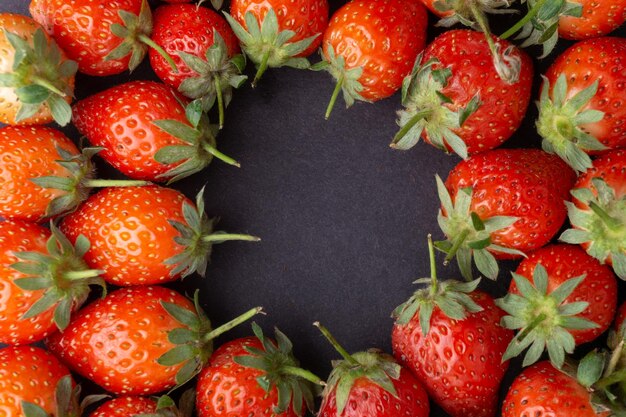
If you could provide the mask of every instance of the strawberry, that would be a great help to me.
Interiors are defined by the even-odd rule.
[[[626,107],[621,105],[623,87],[626,82],[626,39],[605,37],[580,42],[572,46],[559,56],[546,73],[538,105],[540,113],[537,122],[538,133],[543,137],[542,147],[548,152],[557,154],[576,170],[582,172],[590,168],[592,164],[589,154],[596,154],[602,151],[626,146],[626,130],[622,125],[622,121],[626,116]]]
[[[268,67],[274,68],[285,66],[300,68],[309,68],[309,62],[305,58],[313,53],[320,45],[322,41],[322,35],[328,25],[328,19],[329,9],[328,0],[231,0],[230,15],[225,15],[229,23],[242,44],[244,52],[257,67],[257,71],[252,86],[256,85]]]
[[[265,336],[259,326],[253,323],[253,330],[256,337],[247,337],[234,340],[223,345],[211,356],[210,362],[199,375],[197,386],[197,412],[199,417],[235,416],[261,416],[270,413],[274,416],[287,417],[302,416],[306,406],[311,412],[314,406],[315,388],[313,384],[321,384],[320,379],[308,371],[300,368],[297,360],[292,353],[293,344],[283,333],[276,329],[276,341]]]
[[[431,398],[453,417],[494,417],[496,412],[498,390],[509,364],[501,359],[507,346],[513,336],[512,332],[500,326],[499,322],[504,315],[489,295],[476,289],[480,280],[464,283],[450,279],[439,284],[437,277],[434,249],[429,235],[429,248],[431,264],[431,276],[415,282],[428,285],[416,291],[408,301],[397,308],[393,314],[396,320],[392,333],[392,342],[394,354],[424,385]]]
[[[425,417],[429,416],[430,406],[426,392],[418,380],[405,368],[396,362],[392,356],[373,349],[363,352],[349,354],[323,326],[316,322],[315,324],[344,359],[333,362],[333,369],[328,379],[327,384],[322,394],[322,402],[317,417],[393,417],[400,416]]]
[[[575,173],[557,157],[535,149],[498,149],[476,155],[460,163],[451,171],[445,184],[437,176],[437,187],[442,206],[438,218],[439,225],[447,237],[447,241],[437,242],[436,246],[448,254],[446,262],[456,256],[461,272],[466,279],[472,279],[471,263],[473,257],[479,271],[488,278],[496,279],[499,271],[496,259],[508,259],[522,256],[526,252],[539,248],[547,244],[563,225],[567,215],[564,203],[575,180]]]
[[[116,86],[75,103],[73,121],[78,130],[94,145],[104,148],[100,154],[105,160],[130,178],[141,180],[173,182],[198,172],[205,168],[215,156],[230,164],[240,166],[237,162],[218,151],[215,147],[216,126],[210,125],[207,115],[203,115],[200,103],[192,103],[185,107],[186,103],[169,88],[163,84],[147,81],[134,81]]]
[[[151,12],[147,0],[31,0],[29,10],[34,19],[44,27],[55,39],[69,57],[78,63],[78,70],[83,73],[95,76],[104,76],[122,73],[127,69],[132,71],[141,63],[149,47],[159,50],[174,69],[175,65],[169,56],[149,38],[153,27]]]
[[[0,215],[7,219],[27,220],[39,222],[48,217],[57,216],[73,209],[88,197],[89,191],[92,187],[143,185],[142,181],[121,181],[100,180],[95,178],[95,168],[90,158],[100,150],[92,148],[87,148],[80,152],[73,143],[61,132],[51,128],[39,126],[8,126],[0,129],[0,205]]]
[[[223,17],[209,9],[188,4],[162,6],[156,9],[154,16],[155,28],[152,35],[153,40],[172,56],[177,66],[177,71],[173,70],[162,56],[153,49],[149,53],[151,65],[157,75],[167,84],[177,89],[186,96],[200,101],[205,112],[209,110],[217,99],[219,113],[220,129],[224,122],[224,107],[228,105],[232,97],[232,89],[241,86],[248,77],[240,75],[245,66],[245,58],[241,55],[237,38]]]
[[[144,187],[107,188],[92,196],[74,212],[69,214],[63,221],[61,228],[72,241],[83,235],[93,243],[85,255],[86,262],[93,267],[102,271],[102,277],[108,282],[118,286],[159,284],[173,281],[196,272],[204,277],[212,249],[212,245],[231,240],[259,241],[257,237],[213,231],[217,219],[209,219],[204,210],[203,190],[198,194],[195,205],[180,192],[176,190],[153,185]]]
[[[53,334],[46,341],[48,348],[71,369],[115,394],[136,395],[149,395],[173,388],[188,381],[196,375],[207,361],[212,351],[212,339],[258,313],[260,309],[252,309],[240,317],[214,330],[199,305],[197,291],[193,302],[174,291],[159,286],[142,286],[119,289],[83,308],[64,331]]]
[[[566,231],[561,235],[560,240],[573,244],[581,244],[589,254],[603,263],[611,264],[615,272],[621,279],[626,280],[626,150],[616,150],[607,153],[594,160],[591,168],[584,172],[579,178],[571,192],[574,198],[574,203],[567,202],[569,218],[573,228]]]
[[[54,331],[56,327],[63,329],[67,327],[71,313],[84,303],[90,291],[89,285],[99,285],[105,287],[104,281],[98,276],[100,271],[88,269],[82,258],[90,243],[82,236],[77,237],[75,247],[51,223],[52,232],[38,225],[20,221],[2,221],[0,225],[0,286],[3,290],[0,296],[0,343],[17,344],[24,344],[38,341]]]
[[[607,330],[614,317],[617,301],[617,284],[616,279],[610,268],[601,264],[578,246],[560,244],[547,246],[532,253],[522,261],[513,276],[508,293],[504,298],[497,300],[497,305],[509,314],[501,321],[506,328],[519,330],[518,334],[510,344],[505,355],[506,359],[517,356],[529,347],[522,365],[527,366],[537,361],[547,348],[552,364],[559,368],[563,365],[566,353],[572,353],[577,345],[589,342],[595,339]]]
[[[137,415],[148,414],[156,415],[157,402],[151,398],[139,397],[123,396],[108,401],[101,405],[93,412],[88,417],[133,417]]]
[[[427,16],[426,10],[419,0],[355,0],[347,3],[334,14],[324,34],[322,46],[324,61],[312,68],[317,70],[326,69],[337,81],[336,87],[326,112],[326,118],[329,117],[339,92],[343,91],[344,100],[349,108],[356,100],[373,102],[391,96],[401,87],[403,78],[410,74],[412,64],[424,47],[426,38]]]
[[[464,159],[471,155],[498,147],[518,129],[524,117],[530,99],[533,75],[533,65],[529,56],[506,41],[499,41],[498,46],[504,49],[509,64],[517,67],[518,82],[508,83],[499,76],[494,66],[490,65],[491,57],[488,45],[483,34],[468,30],[453,30],[445,32],[433,41],[418,57],[412,72],[404,79],[402,102],[405,108],[398,113],[400,130],[393,140],[392,147],[405,150],[414,146],[422,135],[427,142],[446,151],[452,150]]]
[[[77,70],[76,62],[69,60],[56,44],[34,20],[28,17],[9,13],[0,13],[0,29],[4,32],[0,34],[0,123],[15,125],[46,124],[54,120],[61,125],[67,125],[71,118],[71,108],[69,104],[72,99],[74,88],[74,77]]]

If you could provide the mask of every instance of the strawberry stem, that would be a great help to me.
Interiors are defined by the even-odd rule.
[[[217,233],[209,235],[201,237],[204,242],[217,242],[237,240],[242,241],[248,241],[257,242],[261,240],[259,237],[243,234],[228,234],[224,233],[224,234]]]
[[[342,89],[345,78],[345,74],[342,74],[338,80],[332,95],[325,114],[325,119],[328,120],[333,109],[339,94]]]
[[[62,274],[63,278],[69,280],[80,280],[97,277],[105,272],[101,270],[95,270],[91,270],[75,271],[67,271]]]
[[[455,241],[452,247],[449,251],[445,259],[444,260],[444,266],[447,266],[449,263],[454,257],[467,238],[470,232],[470,230],[468,229],[464,229]]]
[[[610,358],[603,375],[606,378],[610,376],[615,370],[621,358],[624,348],[625,342],[623,339],[613,351]]]
[[[270,51],[268,50],[263,56],[262,60],[255,75],[255,77],[252,83],[252,87],[255,88],[258,82],[261,78],[264,73],[267,69],[270,56]]]
[[[513,26],[500,36],[501,39],[506,40],[518,31],[536,15],[547,0],[539,0],[524,17]]]
[[[435,254],[434,247],[432,240],[432,235],[428,234],[427,238],[428,242],[428,246],[430,263],[431,279],[432,279],[431,284],[431,294],[436,294],[438,290],[438,284],[437,271]]]
[[[604,223],[607,227],[613,231],[621,230],[622,226],[621,223],[616,219],[612,217],[602,208],[595,202],[591,201],[589,206],[592,210]]]
[[[124,187],[144,186],[152,184],[148,181],[132,180],[117,180],[95,179],[90,179],[83,182],[84,186],[88,188],[94,188],[117,187]]]
[[[150,47],[157,51],[167,62],[175,73],[179,71],[175,62],[169,54],[160,46],[145,34],[140,34],[138,37],[139,40]]]
[[[309,371],[304,369],[292,366],[285,366],[281,368],[281,371],[289,375],[300,377],[314,384],[324,386],[325,382],[316,375]]]
[[[527,327],[516,336],[516,338],[518,342],[522,342],[528,335],[533,330],[547,318],[547,316],[544,312],[535,317],[533,320]]]
[[[613,373],[607,377],[602,378],[594,384],[594,388],[598,390],[602,390],[612,385],[626,380],[626,369],[621,369],[618,371]]]
[[[241,166],[237,161],[230,157],[224,154],[218,150],[213,146],[207,143],[203,145],[203,149],[215,157],[230,165],[240,168]]]
[[[432,110],[424,110],[415,114],[397,133],[394,137],[391,145],[392,149],[418,122],[428,117],[432,114]]]
[[[63,97],[67,97],[67,94],[56,87],[48,80],[40,77],[38,76],[32,76],[30,80],[35,84],[47,89],[55,94],[60,96]]]
[[[258,307],[251,309],[234,319],[220,326],[203,336],[203,341],[207,342],[212,340],[247,321],[256,315],[263,313],[262,307]]]
[[[329,330],[322,325],[318,322],[315,322],[313,325],[319,329],[324,336],[341,356],[348,362],[354,365],[358,365],[360,363],[345,350],[334,337],[329,331]]]
[[[214,83],[216,91],[217,101],[218,105],[219,125],[220,130],[224,127],[224,104],[222,91],[221,82],[219,76],[215,75],[214,78]]]

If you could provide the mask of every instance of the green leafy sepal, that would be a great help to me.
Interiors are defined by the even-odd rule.
[[[195,406],[196,396],[195,388],[190,388],[181,395],[178,405],[175,402],[169,395],[163,395],[157,399],[157,405],[155,413],[138,414],[133,417],[192,417]]]
[[[434,8],[445,16],[440,19],[436,25],[446,27],[451,27],[458,23],[460,23],[475,30],[480,30],[480,26],[477,21],[476,13],[480,13],[482,17],[488,14],[512,14],[517,12],[512,9],[506,9],[515,0],[474,0],[470,1],[464,0],[436,0],[433,4]]]
[[[204,208],[204,186],[196,197],[196,203],[195,207],[186,201],[182,202],[182,211],[185,223],[172,220],[167,221],[180,233],[173,241],[184,247],[184,251],[164,261],[165,264],[174,265],[174,268],[170,271],[170,275],[185,277],[195,272],[204,277],[211,254],[213,245],[233,240],[260,241],[258,237],[239,234],[231,234],[221,231],[214,231],[214,226],[217,222],[216,218],[209,219]]]
[[[577,330],[598,328],[597,324],[579,316],[590,304],[584,301],[564,302],[585,278],[585,274],[568,280],[564,282],[551,292],[548,292],[548,275],[546,269],[538,263],[533,272],[533,282],[518,274],[511,273],[520,295],[508,293],[505,297],[496,300],[496,304],[508,314],[502,318],[501,325],[506,328],[519,331],[507,348],[503,356],[503,361],[519,356],[522,352],[528,348],[523,361],[523,366],[528,366],[536,362],[547,348],[550,360],[555,367],[561,368],[565,360],[565,353],[572,354],[576,346],[574,337],[569,330]]]
[[[15,51],[12,72],[0,74],[0,86],[12,88],[20,102],[20,107],[15,117],[16,123],[31,118],[41,110],[42,106],[47,105],[53,118],[59,125],[64,126],[70,122],[72,113],[71,107],[66,100],[67,97],[73,97],[73,79],[79,65],[74,61],[65,59],[60,49],[54,40],[48,38],[43,29],[39,28],[34,33],[32,43],[13,33],[3,29],[4,35]]]
[[[560,240],[572,244],[588,244],[587,253],[603,263],[610,259],[615,272],[621,279],[626,280],[626,194],[618,199],[615,192],[603,179],[598,177],[592,179],[593,186],[597,192],[596,196],[590,188],[581,188],[572,190],[571,194],[589,208],[581,209],[571,202],[566,202],[570,222],[573,228],[567,230],[560,236]]]
[[[14,252],[15,257],[20,261],[10,266],[14,269],[28,277],[14,279],[14,284],[24,291],[34,291],[43,290],[43,296],[25,312],[21,319],[28,319],[34,317],[54,308],[53,321],[60,330],[65,329],[69,323],[72,312],[80,307],[86,300],[90,292],[90,285],[96,285],[102,288],[103,296],[107,294],[105,281],[99,276],[103,271],[89,269],[83,258],[90,247],[90,241],[83,235],[79,235],[74,246],[63,234],[53,222],[50,222],[51,235],[47,242],[47,253],[35,252]]]

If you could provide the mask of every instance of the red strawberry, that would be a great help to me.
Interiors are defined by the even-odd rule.
[[[206,316],[199,306],[197,292],[193,303],[178,293],[162,287],[141,286],[120,289],[80,310],[65,331],[56,333],[49,337],[46,342],[49,349],[74,371],[116,394],[149,395],[173,388],[190,380],[199,372],[210,356],[212,349],[212,340],[220,334],[258,313],[261,309],[253,309],[234,321],[213,330]]]
[[[492,417],[496,415],[498,390],[509,364],[502,359],[507,345],[513,337],[512,332],[500,326],[500,321],[504,314],[495,304],[494,300],[486,293],[475,289],[480,280],[466,283],[450,280],[439,283],[436,274],[434,250],[429,236],[429,246],[431,261],[431,277],[418,280],[424,287],[416,291],[410,299],[393,312],[397,320],[392,333],[393,353],[399,361],[412,371],[424,385],[431,398],[453,417]]]
[[[74,395],[72,378],[68,369],[64,366],[51,354],[40,348],[29,346],[21,347],[7,347],[0,349],[0,415],[8,417],[23,417],[52,415],[56,416],[69,415],[70,398]],[[60,414],[61,409],[65,414]]]
[[[74,87],[74,78],[77,68],[76,62],[68,60],[58,46],[32,18],[15,14],[0,13],[0,27],[3,33],[0,34],[0,123],[15,125],[46,124],[54,120],[61,125],[66,125],[71,120],[71,109],[69,104],[72,99]]]
[[[564,15],[559,18],[559,33],[563,38],[568,39],[579,40],[607,35],[620,26],[626,21],[626,0],[577,0],[576,2],[582,9],[580,16],[570,16]]]
[[[205,275],[213,244],[234,240],[259,241],[257,237],[213,231],[216,219],[209,219],[204,210],[203,190],[198,194],[195,205],[181,193],[175,190],[154,185],[142,187],[107,188],[92,196],[74,212],[69,214],[63,221],[61,228],[72,241],[82,234],[93,243],[83,258],[90,266],[103,271],[101,276],[108,282],[117,286],[158,284],[176,280],[195,272]]]
[[[199,375],[197,386],[197,412],[199,417],[240,416],[260,416],[270,413],[274,416],[287,417],[302,416],[306,408],[313,411],[315,392],[314,385],[322,382],[308,371],[299,368],[299,364],[292,352],[292,343],[283,333],[276,329],[276,341],[265,336],[258,325],[252,324],[256,337],[247,337],[234,340],[223,345],[211,356],[210,362]]]
[[[437,185],[442,205],[438,221],[448,240],[437,244],[438,248],[448,253],[447,261],[456,255],[463,277],[472,278],[471,263],[473,257],[480,272],[494,280],[498,274],[497,259],[520,257],[525,252],[537,249],[547,244],[563,225],[567,214],[564,203],[575,180],[575,173],[557,157],[535,149],[498,149],[476,155],[458,164],[449,175],[445,184],[438,178]]]
[[[512,329],[519,329],[519,333],[508,347],[505,355],[507,359],[517,356],[529,347],[522,365],[527,366],[537,361],[546,349],[553,364],[559,368],[563,365],[566,353],[573,353],[575,346],[592,341],[608,329],[614,317],[617,301],[617,282],[611,270],[587,254],[578,246],[560,244],[545,247],[534,252],[521,262],[511,282],[508,295],[497,301],[498,305],[510,315],[503,318],[503,326]]]
[[[178,90],[189,98],[200,100],[204,111],[208,111],[217,99],[221,129],[224,121],[224,107],[228,105],[232,97],[232,88],[238,88],[248,78],[240,74],[245,66],[245,60],[241,54],[237,38],[223,17],[209,9],[188,4],[160,6],[155,12],[154,17],[155,29],[151,38],[173,58],[177,66],[177,71],[174,71],[164,58],[155,50],[151,50],[149,54],[152,67],[161,80]]]
[[[151,12],[147,0],[31,0],[30,12],[34,19],[44,27],[52,35],[69,57],[77,62],[79,71],[89,75],[100,76],[119,74],[127,69],[134,70],[142,61],[149,47],[160,49],[149,37],[153,27]],[[171,58],[167,57],[170,61],[170,65],[175,66]],[[160,52],[167,56],[162,50]]]
[[[573,228],[564,232],[560,238],[564,242],[574,244],[581,244],[589,254],[603,263],[609,263],[620,278],[626,280],[626,150],[616,150],[607,153],[594,160],[592,167],[582,174],[576,183],[572,192],[574,203],[567,203],[570,222]]]
[[[576,170],[583,172],[593,165],[588,154],[596,154],[604,150],[626,146],[626,129],[621,123],[626,117],[626,107],[622,105],[622,94],[626,79],[626,39],[605,37],[580,42],[572,46],[559,56],[552,66],[548,69],[538,105],[540,112],[537,124],[538,131],[543,138],[542,146],[546,151],[557,154]]]
[[[333,16],[323,38],[323,57],[325,61],[313,68],[318,69],[327,69],[336,80],[337,84],[326,113],[326,118],[329,117],[339,92],[343,90],[343,96],[347,106],[351,106],[355,100],[376,101],[390,96],[401,87],[403,78],[410,74],[412,64],[425,45],[427,21],[427,13],[419,0],[355,0],[344,5]]]
[[[199,103],[191,104],[185,109],[185,103],[168,87],[162,84],[148,81],[134,81],[108,89],[75,104],[73,121],[80,132],[87,137],[92,144],[104,148],[100,155],[108,162],[127,176],[136,179],[155,181],[175,181],[200,171],[208,165],[215,156],[231,164],[238,166],[237,162],[219,152],[215,147],[215,137],[217,130],[202,113]]]
[[[518,81],[511,83],[502,80],[491,63],[492,59],[488,45],[483,34],[469,30],[454,30],[445,32],[431,43],[417,59],[412,72],[404,81],[402,102],[405,108],[398,113],[400,130],[393,140],[392,147],[405,150],[414,146],[422,136],[428,142],[446,151],[453,151],[464,159],[471,155],[498,147],[514,133],[522,122],[530,99],[533,75],[533,65],[529,56],[508,42],[494,39],[505,52],[509,64],[517,67]]]
[[[322,35],[328,25],[328,19],[329,9],[328,0],[231,0],[230,14],[225,16],[241,42],[245,53],[258,68],[253,83],[254,87],[268,67],[272,68],[286,66],[298,68],[309,68],[309,63],[305,58],[314,52],[320,45],[322,41]]]
[[[90,414],[90,417],[132,417],[143,414],[155,414],[156,412],[157,402],[150,398],[125,396],[112,399],[103,404]]]
[[[608,411],[596,412],[592,403],[590,391],[571,376],[553,367],[550,362],[546,361],[535,364],[524,370],[513,382],[503,403],[502,412],[502,417],[519,417],[541,415],[557,417],[607,417],[612,414]]]
[[[98,275],[100,271],[89,270],[81,257],[89,246],[89,242],[83,236],[78,238],[75,247],[52,225],[52,234],[46,229],[37,225],[20,221],[1,221],[0,226],[0,313],[0,343],[15,344],[24,344],[39,341],[54,331],[58,327],[62,329],[67,326],[71,313],[84,303],[90,291],[89,286],[93,284],[104,286],[104,282]]]
[[[405,368],[396,362],[393,357],[375,349],[351,354],[341,347],[331,334],[318,323],[314,323],[344,359],[333,362],[333,370],[330,375],[322,395],[322,403],[317,417],[395,417],[399,416],[428,417],[430,409],[427,393],[418,380]]]

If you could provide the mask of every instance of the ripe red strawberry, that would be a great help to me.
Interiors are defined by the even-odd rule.
[[[572,46],[559,56],[547,72],[538,106],[540,112],[537,124],[538,131],[543,138],[542,146],[546,151],[557,154],[576,170],[582,172],[593,166],[589,154],[595,154],[608,149],[626,147],[626,129],[621,123],[626,117],[626,107],[621,105],[623,87],[626,83],[626,39],[605,37],[580,42]]]
[[[69,370],[64,366],[51,354],[40,348],[31,346],[7,347],[0,349],[0,412],[2,416],[11,417],[23,417],[47,415],[61,416],[68,415],[70,401],[73,394],[73,382]],[[59,413],[61,409],[64,414]]]
[[[507,359],[517,356],[529,347],[522,365],[527,366],[537,361],[546,349],[553,364],[559,368],[563,365],[566,353],[573,353],[575,346],[592,341],[608,329],[614,317],[617,301],[617,281],[611,270],[587,254],[579,246],[559,244],[544,247],[532,253],[521,262],[511,282],[508,295],[497,301],[498,305],[509,314],[503,320],[503,326],[520,331],[509,346],[505,355]]]
[[[200,103],[193,103],[186,107],[186,103],[169,88],[163,84],[147,81],[133,81],[128,83],[116,86],[78,102],[74,106],[73,121],[79,131],[88,138],[93,145],[104,148],[100,154],[104,159],[127,176],[136,179],[154,181],[166,181],[173,182],[200,171],[208,165],[214,156],[230,164],[239,166],[237,162],[219,152],[215,147],[216,126],[210,125],[207,115],[203,115]]]
[[[376,101],[390,96],[401,87],[403,78],[411,72],[412,64],[425,45],[427,21],[427,12],[419,0],[355,0],[347,3],[334,14],[324,35],[322,48],[324,61],[314,69],[327,69],[338,82],[326,112],[326,118],[329,117],[339,92],[343,90],[343,96],[347,106],[351,106],[355,100]]]
[[[314,384],[322,383],[318,377],[300,367],[292,352],[292,342],[276,328],[276,341],[265,336],[258,325],[253,324],[253,329],[256,337],[247,337],[234,340],[223,345],[211,356],[210,362],[199,375],[197,386],[197,412],[199,417],[239,416],[260,416],[270,413],[274,416],[287,417],[302,416],[307,408],[312,411],[314,406],[315,390]]]
[[[577,0],[576,2],[582,9],[580,16],[560,16],[559,21],[559,32],[560,36],[566,39],[579,40],[603,36],[608,34],[623,24],[626,20],[626,0]]]
[[[615,272],[620,278],[626,281],[626,150],[616,150],[607,153],[594,160],[591,168],[581,174],[572,191],[574,203],[567,203],[570,222],[573,228],[564,232],[560,238],[564,242],[574,244],[581,244],[590,255],[602,262],[612,265]]]
[[[569,192],[575,180],[575,173],[557,157],[535,149],[498,149],[476,155],[460,163],[451,171],[445,184],[437,178],[437,186],[442,205],[438,221],[448,240],[437,244],[438,248],[448,253],[447,261],[456,256],[461,272],[466,279],[472,279],[471,261],[473,257],[479,271],[488,278],[495,279],[499,271],[496,259],[508,259],[521,256],[526,252],[542,247],[549,242],[562,226],[567,216],[566,207],[563,201],[569,199]]]
[[[328,25],[328,19],[329,9],[328,0],[231,0],[230,15],[226,14],[227,19],[242,44],[244,52],[257,67],[257,71],[253,83],[253,87],[258,82],[267,68],[272,68],[286,66],[298,68],[309,68],[309,62],[305,58],[313,53],[320,45],[322,41],[322,36]]]
[[[209,111],[217,99],[221,129],[224,121],[224,107],[228,105],[232,97],[232,88],[238,88],[248,78],[240,74],[245,66],[245,60],[241,54],[237,38],[224,18],[210,9],[189,4],[163,5],[155,10],[154,19],[155,28],[151,38],[166,51],[176,61],[177,71],[174,71],[164,58],[155,50],[150,50],[149,56],[152,67],[159,78],[191,99],[200,100],[204,111]]]
[[[429,415],[430,407],[427,394],[419,381],[405,368],[396,362],[392,356],[375,349],[349,354],[320,323],[314,323],[344,359],[333,362],[333,370],[328,379],[327,384],[322,394],[322,403],[317,417],[393,417],[402,416],[425,417]]]
[[[61,125],[66,125],[71,120],[71,108],[69,104],[72,99],[74,87],[74,78],[77,68],[76,63],[67,59],[64,53],[58,46],[33,19],[21,15],[6,13],[0,13],[0,72],[0,123],[15,125],[46,124],[54,120]]]
[[[398,124],[401,128],[391,146],[395,148],[406,150],[414,146],[423,135],[424,140],[447,152],[452,151],[465,159],[470,155],[496,148],[509,138],[519,127],[525,115],[530,98],[533,78],[533,65],[529,56],[508,42],[494,39],[505,52],[509,65],[517,67],[518,80],[514,83],[504,81],[491,63],[492,57],[484,34],[469,30],[454,30],[445,32],[431,43],[417,59],[412,73],[404,79],[402,102],[405,108],[398,112]]]
[[[34,19],[43,26],[55,39],[70,58],[77,62],[79,71],[89,75],[102,76],[118,74],[128,69],[132,71],[141,63],[149,47],[160,49],[150,38],[153,25],[151,13],[147,0],[31,0],[29,10]],[[170,61],[170,65],[175,66],[171,58],[167,57]]]
[[[60,227],[72,242],[81,235],[86,236],[92,244],[83,259],[92,267],[102,271],[102,277],[108,282],[117,286],[159,284],[173,281],[196,272],[204,277],[212,249],[212,245],[231,240],[259,241],[257,237],[213,231],[217,219],[209,219],[204,210],[203,190],[198,194],[195,205],[180,192],[176,190],[153,185],[144,187],[107,188],[92,196],[75,211],[66,216]]]
[[[151,398],[123,396],[108,401],[98,407],[95,411],[90,414],[90,417],[132,417],[143,414],[155,414],[156,412],[157,402]]]
[[[258,313],[261,309],[253,309],[240,317],[214,330],[198,303],[197,292],[193,302],[171,290],[156,286],[140,286],[120,289],[92,303],[78,312],[65,331],[53,334],[46,341],[48,348],[72,370],[95,382],[107,390],[116,394],[149,395],[173,388],[188,381],[198,373],[207,361],[212,351],[212,340],[222,333]]]
[[[6,219],[26,220],[39,222],[48,217],[56,216],[71,210],[88,197],[89,189],[93,187],[131,185],[143,185],[142,181],[117,181],[99,180],[95,178],[95,168],[90,159],[99,149],[87,148],[80,152],[73,143],[61,132],[51,128],[39,126],[18,127],[8,126],[0,129],[0,204],[0,215]]]
[[[52,225],[52,233],[43,227],[27,222],[9,220],[0,222],[0,301],[0,343],[13,344],[24,344],[39,341],[58,328],[62,329],[67,327],[71,313],[84,303],[90,291],[89,285],[105,286],[104,281],[98,277],[99,271],[89,270],[81,257],[90,245],[84,236],[77,238],[75,247]]]
[[[436,272],[434,250],[429,236],[429,245],[431,261],[431,277],[418,280],[424,287],[416,291],[410,299],[393,311],[396,321],[392,333],[392,341],[394,356],[415,374],[424,385],[431,398],[453,417],[492,417],[496,414],[498,391],[509,364],[502,360],[506,347],[513,337],[512,332],[500,326],[500,321],[504,314],[495,304],[494,300],[486,293],[476,290],[479,280],[463,283],[453,280],[438,282]]]

